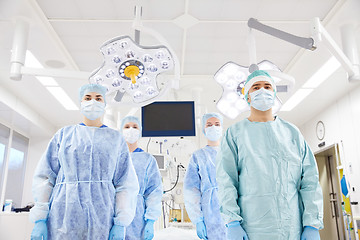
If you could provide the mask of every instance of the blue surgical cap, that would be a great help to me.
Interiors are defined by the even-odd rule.
[[[79,98],[80,102],[85,95],[90,92],[95,92],[102,95],[104,99],[105,104],[106,102],[106,98],[105,100],[107,90],[106,87],[103,86],[98,84],[87,84],[80,87],[79,92]]]
[[[223,119],[222,115],[216,112],[211,112],[213,113],[207,113],[203,115],[202,120],[202,128],[204,135],[205,133],[205,126],[208,119],[213,117],[219,119],[222,127],[223,123]]]
[[[272,86],[274,90],[275,94],[276,92],[276,87],[275,82],[268,72],[264,70],[256,70],[248,76],[246,81],[245,83],[244,90],[243,94],[245,95],[245,99],[246,101],[248,97],[248,93],[253,84],[259,81],[265,81],[269,82]]]
[[[139,127],[140,132],[142,132],[142,127],[140,123],[139,118],[134,116],[128,116],[124,118],[123,118],[121,122],[120,129],[121,132],[122,130],[123,129],[125,124],[131,122],[136,123]]]

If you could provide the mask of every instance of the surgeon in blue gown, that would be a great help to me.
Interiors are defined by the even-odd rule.
[[[156,160],[152,155],[144,151],[138,147],[138,142],[141,136],[141,125],[139,119],[133,116],[126,116],[121,122],[121,130],[131,152],[131,156],[138,179],[140,190],[137,199],[136,216],[126,230],[126,240],[151,240],[154,236],[154,222],[161,216],[161,201],[163,193],[162,184],[162,180]]]
[[[123,240],[125,236],[125,229],[131,222],[135,213],[137,195],[139,187],[136,175],[126,143],[120,133],[102,124],[101,119],[104,113],[106,88],[96,84],[88,84],[81,87],[79,91],[79,99],[81,103],[81,112],[84,116],[82,123],[64,127],[56,132],[39,162],[34,175],[32,191],[36,205],[30,210],[30,218],[35,224],[30,240],[91,240],[98,239]]]
[[[184,181],[184,197],[186,210],[191,220],[196,226],[197,234],[200,239],[217,240],[222,240],[226,239],[226,229],[221,217],[220,213],[218,197],[218,189],[216,179],[216,157],[219,147],[222,134],[223,117],[218,113],[206,113],[202,118],[202,129],[207,139],[207,145],[193,153],[189,162]]]
[[[320,240],[319,230],[323,228],[323,201],[322,190],[320,185],[316,160],[310,148],[297,127],[277,116],[273,116],[272,110],[276,93],[276,87],[273,79],[266,71],[258,70],[250,74],[245,84],[244,91],[245,96],[251,108],[250,116],[228,128],[223,137],[220,150],[217,159],[217,179],[219,186],[219,197],[221,205],[221,211],[228,228],[228,240],[262,240],[266,239],[277,240]]]

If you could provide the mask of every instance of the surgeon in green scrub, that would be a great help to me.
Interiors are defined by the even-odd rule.
[[[272,110],[276,95],[276,87],[273,79],[266,71],[258,70],[250,74],[245,84],[244,91],[245,97],[250,105],[251,113],[249,117],[229,127],[223,137],[220,150],[217,156],[217,179],[219,190],[220,209],[228,230],[228,240],[262,240],[266,239],[277,240],[320,240],[319,230],[323,228],[323,197],[319,181],[317,165],[313,153],[296,126],[278,117],[274,117]]]

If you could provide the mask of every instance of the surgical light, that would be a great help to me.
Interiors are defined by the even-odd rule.
[[[134,103],[140,103],[145,102],[159,95],[160,90],[157,85],[156,77],[161,73],[172,70],[174,67],[174,59],[168,48],[164,46],[152,47],[143,47],[136,43],[129,36],[122,36],[110,40],[103,44],[100,49],[104,58],[104,62],[102,66],[92,73],[89,79],[91,83],[96,83],[105,86],[108,90],[107,94],[109,94],[120,91],[121,92],[127,92],[132,98]],[[118,99],[114,98],[114,101],[119,101]]]
[[[221,85],[223,89],[223,93],[217,104],[217,108],[226,116],[232,119],[236,118],[240,113],[250,110],[249,104],[247,102],[244,95],[244,89],[246,80],[248,75],[250,74],[249,67],[239,65],[233,62],[228,62],[221,67],[214,76],[215,81]],[[269,61],[265,60],[257,64],[257,69],[268,71],[273,78],[275,82],[275,84],[280,82],[283,80],[288,80],[293,85],[294,80],[287,75],[281,72],[281,71],[276,65]],[[280,109],[281,105],[281,100],[277,97],[273,108],[273,112],[276,113]]]

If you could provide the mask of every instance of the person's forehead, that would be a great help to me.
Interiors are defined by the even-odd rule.
[[[206,120],[208,121],[205,122],[220,122],[220,120],[219,119],[215,117],[212,117]]]
[[[137,123],[133,122],[129,122],[125,123],[125,125],[139,125]]]
[[[89,92],[85,93],[85,96],[92,96],[101,97],[103,96],[99,93],[95,92]]]

